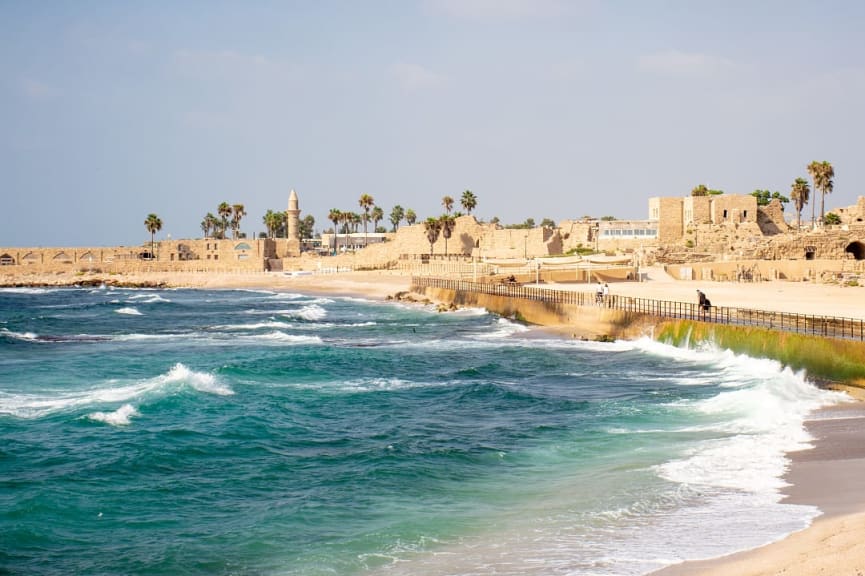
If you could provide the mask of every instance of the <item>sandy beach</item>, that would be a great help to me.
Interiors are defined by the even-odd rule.
[[[680,564],[657,572],[656,576],[709,576],[732,575],[749,576],[830,574],[844,576],[865,574],[865,491],[865,403],[852,403],[823,410],[815,415],[808,427],[815,440],[813,449],[790,455],[793,463],[787,478],[791,485],[786,493],[788,502],[817,506],[823,513],[809,528],[761,548],[718,559]],[[715,305],[865,319],[865,288],[779,281],[752,283],[684,282],[672,279],[659,269],[652,269],[647,282],[610,284],[611,293],[637,297],[688,302],[695,301],[697,288],[703,290]],[[115,276],[110,279],[126,283],[198,288],[256,288],[313,293],[348,295],[381,300],[410,288],[410,276],[389,271],[374,271],[319,275],[288,275],[273,273],[238,274],[162,273]],[[86,276],[68,277],[47,275],[14,278],[14,283],[38,285],[67,284],[95,280]],[[570,290],[595,290],[595,284],[543,284],[547,288]],[[7,276],[3,283],[12,284]]]

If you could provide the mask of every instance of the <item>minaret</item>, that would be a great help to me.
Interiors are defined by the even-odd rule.
[[[298,196],[293,188],[290,192],[286,214],[287,218],[287,226],[286,257],[295,257],[300,256],[301,250],[299,223],[299,217],[300,211],[298,201]]]
[[[298,204],[298,197],[294,189],[292,189],[289,196],[287,214],[287,235],[289,239],[300,240],[299,231],[299,218],[300,210]]]

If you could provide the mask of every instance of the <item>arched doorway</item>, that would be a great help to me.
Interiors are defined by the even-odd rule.
[[[858,241],[854,241],[849,244],[845,249],[845,253],[850,253],[854,255],[855,260],[865,260],[865,243]]]

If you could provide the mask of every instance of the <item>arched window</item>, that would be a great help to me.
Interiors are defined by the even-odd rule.
[[[234,246],[235,251],[236,250],[251,250],[251,246],[247,243],[240,243]]]

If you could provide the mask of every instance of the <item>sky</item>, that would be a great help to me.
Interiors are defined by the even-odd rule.
[[[447,0],[174,1],[0,0],[0,246],[132,246],[150,240],[143,221],[155,212],[164,224],[156,238],[200,238],[202,218],[224,201],[246,205],[241,230],[250,235],[263,231],[262,217],[268,209],[285,210],[290,190],[297,190],[302,214],[315,217],[317,231],[330,227],[329,209],[360,212],[359,195],[369,193],[388,215],[395,204],[414,210],[421,219],[442,214],[441,197],[459,198],[467,188],[477,196],[476,217],[510,223],[592,217],[647,218],[650,196],[687,196],[698,183],[733,194],[768,188],[786,195],[812,160],[828,160],[835,168],[834,192],[826,198],[826,209],[849,206],[865,193],[865,3],[857,1],[741,0]]]

